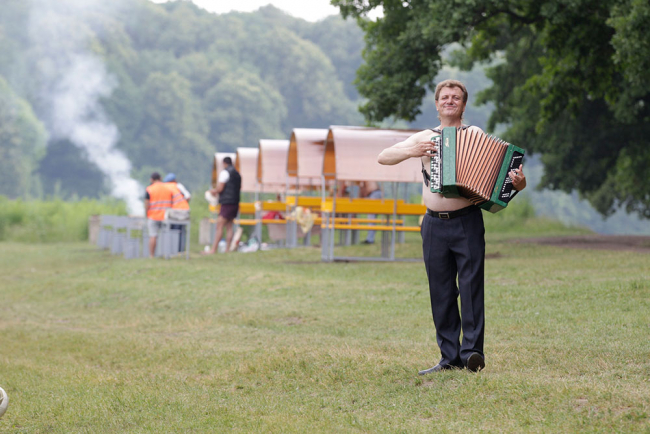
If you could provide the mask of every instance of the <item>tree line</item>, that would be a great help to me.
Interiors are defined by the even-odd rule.
[[[335,16],[313,23],[294,18],[270,6],[253,13],[211,14],[185,1],[157,4],[144,0],[121,0],[117,2],[96,2],[65,17],[74,35],[85,35],[84,48],[105,64],[112,91],[99,100],[107,119],[120,131],[116,147],[126,154],[133,165],[132,175],[144,183],[152,171],[173,171],[191,189],[206,184],[214,151],[232,151],[241,146],[256,146],[260,138],[287,138],[294,127],[326,127],[332,124],[358,124],[364,121],[357,109],[359,96],[353,84],[355,72],[361,61],[362,32],[354,21]],[[31,36],[34,12],[48,3],[41,0],[5,0],[0,15],[0,194],[15,197],[52,195],[97,197],[107,192],[106,181],[99,169],[88,162],[84,151],[67,138],[61,138],[49,127],[45,93],[52,91],[61,69],[61,60],[51,53],[70,41],[55,40],[35,44]]]
[[[650,82],[645,80],[650,49],[643,31],[650,23],[650,6],[645,1],[548,0],[541,2],[471,2],[355,0],[334,0],[346,18],[333,16],[312,24],[269,6],[254,13],[211,14],[186,1],[155,4],[145,0],[116,0],[112,2],[87,1],[88,6],[65,18],[74,35],[85,35],[84,47],[104,64],[113,89],[98,101],[120,134],[116,145],[133,164],[132,175],[145,184],[151,171],[174,171],[189,188],[205,186],[214,150],[231,151],[240,146],[256,146],[259,138],[288,138],[292,128],[366,123],[395,127],[428,128],[437,121],[430,88],[441,78],[458,78],[467,84],[472,99],[465,116],[471,123],[491,131],[541,157],[545,170],[540,184],[547,188],[580,193],[604,216],[622,206],[647,218],[650,214],[649,172]],[[33,13],[54,0],[4,0],[0,18],[0,194],[10,197],[97,197],[108,192],[105,176],[71,140],[54,135],[43,95],[60,69],[52,50],[72,43],[53,36],[45,43],[33,43]],[[384,17],[372,22],[364,18],[365,11],[383,5]]]

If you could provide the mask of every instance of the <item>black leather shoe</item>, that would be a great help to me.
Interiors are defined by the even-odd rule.
[[[366,245],[370,244],[374,244],[374,242],[366,240],[365,240],[360,244],[364,244]]]
[[[474,353],[469,356],[469,357],[467,361],[467,369],[472,372],[477,372],[485,368],[485,362],[483,356],[482,356],[478,353]]]
[[[425,370],[419,371],[418,375],[424,375],[436,372],[444,371],[445,370],[459,369],[461,368],[451,365],[442,365],[438,364],[433,367]]]

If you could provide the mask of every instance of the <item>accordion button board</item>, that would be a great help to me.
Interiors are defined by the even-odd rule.
[[[431,158],[430,174],[431,178],[430,188],[432,193],[440,193],[447,197],[464,197],[474,204],[490,212],[494,213],[504,209],[517,192],[513,187],[508,173],[522,163],[525,151],[518,147],[481,131],[451,127],[445,127],[441,134],[432,138],[435,151]]]

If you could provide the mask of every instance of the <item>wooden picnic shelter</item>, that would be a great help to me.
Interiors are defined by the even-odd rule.
[[[359,199],[327,197],[323,193],[323,203],[320,209],[323,213],[322,231],[322,257],[323,261],[380,260],[395,260],[395,241],[397,233],[419,231],[419,226],[405,226],[398,216],[424,214],[425,210],[423,205],[406,203],[404,199]],[[406,139],[418,131],[346,126],[331,126],[325,144],[322,175],[323,185],[328,181],[339,182],[371,181],[394,184],[393,191],[397,191],[397,183],[422,183],[421,163],[418,159],[409,159],[397,165],[390,166],[380,165],[377,161],[377,157],[382,150]],[[334,252],[334,231],[338,230],[376,230],[382,232],[382,257],[335,257]],[[336,214],[371,214],[382,216],[386,221],[382,224],[365,224],[362,219],[351,219],[347,222],[340,221]]]

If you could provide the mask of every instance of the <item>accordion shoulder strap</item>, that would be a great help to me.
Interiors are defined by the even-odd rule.
[[[420,159],[422,167],[422,171],[424,186],[429,187],[430,180],[430,176],[428,172],[427,172],[423,163],[421,159]],[[439,128],[432,128],[431,130],[436,133],[441,134],[442,134],[442,130]],[[470,127],[472,125],[462,125],[459,129],[465,130],[466,129]]]

